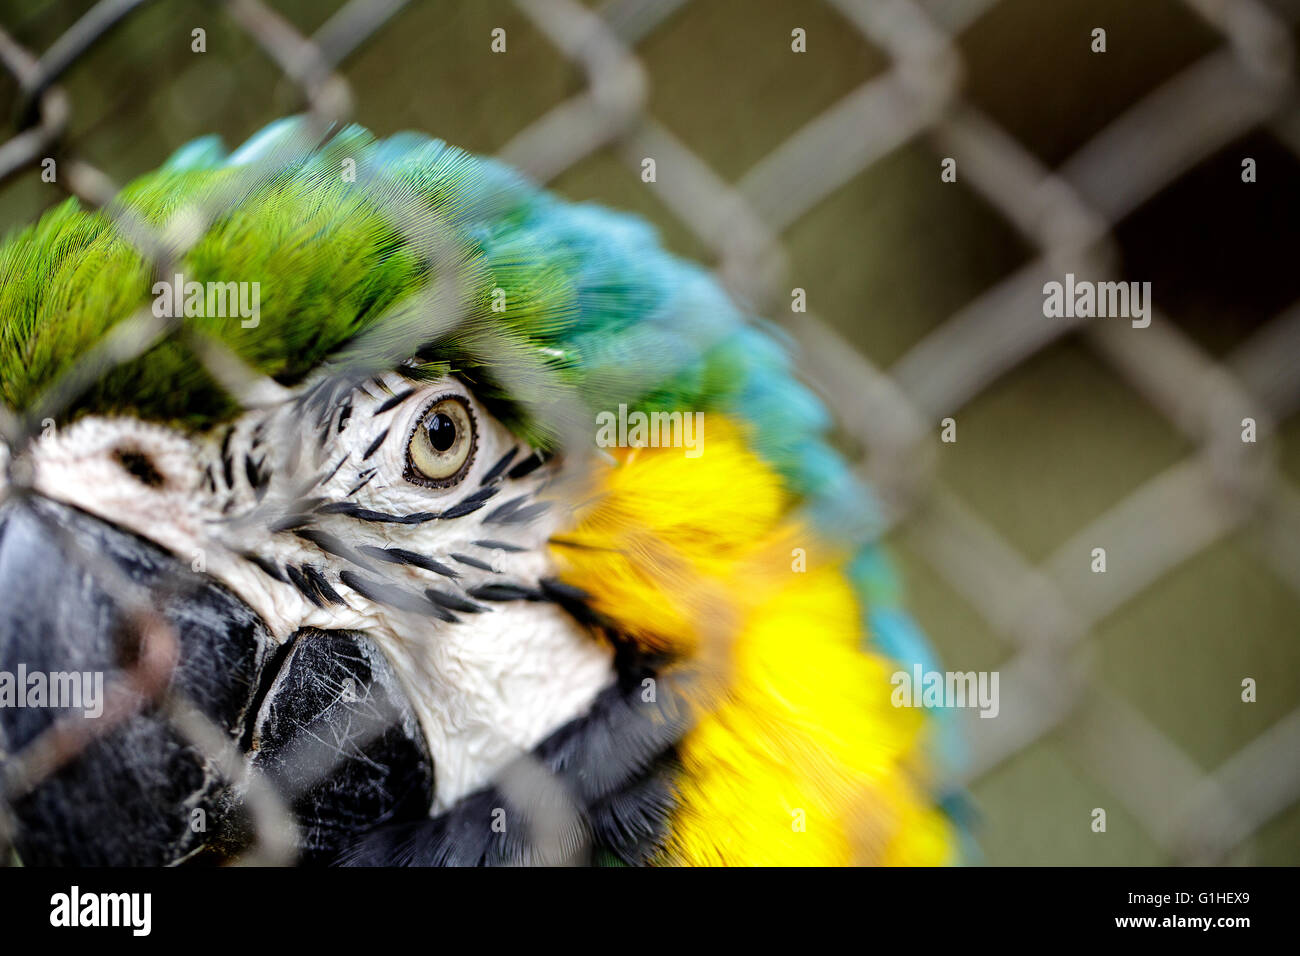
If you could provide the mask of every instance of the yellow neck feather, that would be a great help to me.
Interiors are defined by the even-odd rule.
[[[777,475],[751,451],[739,426],[710,414],[707,452],[693,459],[674,448],[621,449],[556,551],[566,580],[591,594],[594,606],[644,647],[671,654],[680,663],[696,720],[681,748],[679,799],[662,862],[674,864],[768,865],[931,864],[948,862],[954,845],[949,825],[926,800],[922,756],[925,728],[917,711],[891,706],[893,662],[864,650],[860,607],[843,571],[843,559],[789,517],[791,503]]]

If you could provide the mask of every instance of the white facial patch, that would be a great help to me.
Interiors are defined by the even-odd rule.
[[[292,401],[274,409],[248,412],[235,423],[197,441],[171,429],[127,419],[87,418],[41,437],[28,449],[35,489],[157,542],[193,568],[221,580],[259,614],[279,641],[304,627],[361,630],[387,654],[419,716],[435,763],[437,813],[490,780],[495,771],[581,713],[614,678],[611,651],[542,594],[542,582],[556,573],[546,542],[566,518],[564,509],[544,493],[558,466],[541,462],[453,378],[417,383],[391,373],[349,390],[304,386]],[[473,458],[450,487],[429,487],[411,479],[408,445],[431,405],[448,398],[465,403],[473,423]]]

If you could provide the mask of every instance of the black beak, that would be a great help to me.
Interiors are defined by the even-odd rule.
[[[213,814],[219,779],[211,765],[172,728],[155,703],[142,698],[149,690],[178,691],[232,740],[237,738],[254,698],[272,642],[261,620],[234,594],[194,572],[159,547],[78,510],[29,495],[0,509],[0,674],[25,677],[25,687],[15,687],[17,699],[0,710],[0,744],[6,764],[5,782],[15,823],[14,848],[27,864],[156,865],[173,863],[200,847],[206,834],[193,823]],[[152,598],[159,627],[148,629],[123,592],[136,590]],[[111,687],[126,692],[128,715],[103,709]],[[154,674],[165,686],[154,689],[131,678],[156,665],[172,673]],[[175,645],[159,654],[141,643],[151,639]],[[42,760],[29,746],[55,752]],[[47,686],[43,702],[33,687]],[[80,702],[70,692],[80,687]]]
[[[231,590],[149,541],[64,504],[28,494],[0,505],[0,799],[0,831],[26,865],[166,865],[189,860],[220,860],[243,851],[258,840],[244,766],[250,763],[275,792],[293,825],[291,861],[326,862],[372,825],[426,816],[433,793],[433,765],[417,721],[384,656],[362,634],[305,630],[278,647],[263,621]],[[191,721],[177,722],[178,709],[201,716],[237,766],[195,741]],[[327,754],[311,743],[329,741]]]

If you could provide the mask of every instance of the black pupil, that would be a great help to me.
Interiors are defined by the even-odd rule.
[[[439,412],[431,417],[426,427],[428,436],[432,446],[436,451],[445,452],[452,446],[456,438],[456,426],[452,419],[444,413]]]

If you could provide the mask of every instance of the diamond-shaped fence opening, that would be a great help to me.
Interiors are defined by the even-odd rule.
[[[999,669],[1004,693],[998,718],[966,720],[967,759],[961,774],[982,812],[976,836],[993,862],[1291,862],[1300,850],[1300,341],[1293,240],[1300,203],[1300,114],[1295,97],[1294,45],[1300,8],[1294,0],[1061,0],[810,0],[804,3],[528,0],[486,3],[102,0],[93,4],[4,3],[0,87],[13,127],[0,148],[1,227],[27,222],[67,194],[106,210],[161,276],[242,193],[238,185],[159,227],[113,203],[119,185],[191,138],[218,130],[234,143],[276,116],[304,109],[320,129],[351,118],[381,133],[411,127],[504,159],[566,195],[639,211],[658,225],[670,249],[708,261],[731,291],[787,326],[805,374],[837,413],[841,443],[880,496],[916,614],[953,669]],[[231,744],[166,690],[170,636],[123,581],[122,602],[139,619],[144,651],[124,678],[118,720],[154,699],[179,732],[232,776],[242,771]],[[0,430],[12,451],[10,494],[22,493],[21,449],[35,427],[105,370],[186,329],[141,308],[74,366],[27,418],[0,408]],[[1151,323],[1044,317],[1044,284],[1067,275],[1153,283]],[[20,795],[82,750],[91,735],[59,725],[5,764],[6,793]],[[212,341],[186,338],[213,377],[247,405],[280,391]],[[291,854],[283,802],[250,779],[258,862]],[[1115,810],[1106,840],[1087,826],[1094,806]],[[1259,681],[1259,701],[1240,703],[1242,679]],[[792,288],[805,289],[810,311],[791,312]],[[509,35],[508,54],[490,51],[494,28]],[[1258,422],[1259,441],[1241,441],[1242,419]],[[941,421],[952,418],[959,440],[940,442]],[[38,175],[47,157],[61,169],[53,184]],[[655,183],[638,175],[645,157],[657,162]],[[437,299],[456,322],[454,287]],[[1111,562],[1104,575],[1091,568],[1098,546]],[[206,53],[191,50],[194,28],[206,30]],[[432,263],[443,251],[412,236]],[[1243,161],[1254,160],[1258,180],[1244,182]]]

